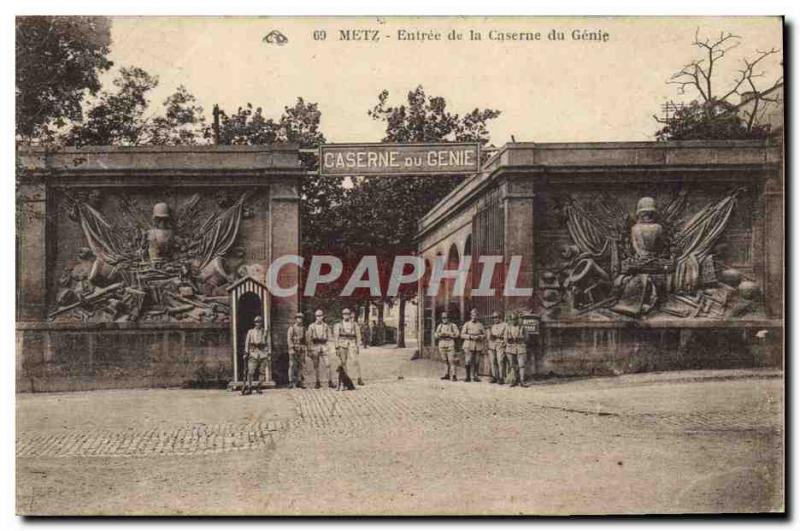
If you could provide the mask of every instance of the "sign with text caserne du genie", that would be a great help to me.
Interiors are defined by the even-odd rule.
[[[448,174],[465,174],[478,172],[480,165],[480,146],[476,143],[393,144],[373,143],[369,144],[327,144],[320,147],[319,173],[324,176],[345,175],[359,176],[372,175],[425,175]]]

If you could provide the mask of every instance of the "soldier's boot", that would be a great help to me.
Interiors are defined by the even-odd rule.
[[[513,371],[514,373],[514,379],[512,383],[511,382],[511,387],[513,387],[518,386],[520,381],[519,376],[519,372],[518,368],[515,367]]]
[[[256,383],[255,389],[257,394],[263,394],[262,389],[262,384],[260,380],[259,379]]]
[[[507,369],[508,369],[506,360],[504,359],[501,363],[501,371],[498,378],[498,383],[502,385],[505,384],[505,376],[507,373]]]
[[[520,378],[519,383],[521,387],[527,387],[527,384],[525,380],[525,370],[524,368],[520,368]]]
[[[478,366],[477,362],[476,362],[473,367],[473,381],[476,382],[481,382],[481,379],[479,378],[478,371]]]
[[[301,389],[305,389],[305,386],[302,380],[299,380],[295,385],[295,387]]]
[[[465,382],[470,382],[472,381],[471,376],[471,368],[468,364],[465,368],[466,372],[466,375]]]
[[[497,361],[496,360],[492,362],[492,373],[490,379],[490,383],[494,383],[493,384],[498,382],[497,376],[499,372],[498,365]]]
[[[440,380],[450,380],[450,366],[451,365],[447,364],[447,370],[444,376],[440,378],[442,379]]]
[[[332,380],[329,380],[328,384],[329,388],[336,388],[336,386]]]
[[[455,370],[452,376],[452,381],[458,381],[457,376],[455,372]]]
[[[315,389],[319,389],[321,388],[321,384],[319,380],[317,380],[315,384]]]
[[[358,378],[357,383],[357,385],[362,386],[364,386],[365,385],[362,379],[363,378]]]

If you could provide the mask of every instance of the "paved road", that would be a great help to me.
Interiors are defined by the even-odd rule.
[[[18,511],[25,513],[68,514],[156,514],[173,513],[202,514],[503,513],[533,514],[760,511],[782,508],[782,375],[775,371],[691,371],[595,379],[545,381],[524,389],[477,383],[439,381],[440,365],[426,360],[409,361],[410,350],[372,348],[361,356],[367,386],[353,392],[283,389],[246,397],[219,390],[129,390],[18,396],[17,435]]]

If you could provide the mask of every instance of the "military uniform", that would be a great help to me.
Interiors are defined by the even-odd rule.
[[[355,366],[355,375],[357,376],[359,384],[363,386],[359,357],[359,345],[361,341],[359,324],[352,320],[344,320],[334,325],[333,334],[336,347],[336,352],[343,366],[344,366],[350,374],[351,364]]]
[[[467,374],[466,380],[470,382],[470,377],[471,371],[474,371],[474,380],[479,382],[478,371],[478,365],[482,351],[485,332],[483,325],[478,321],[471,320],[464,323],[462,327],[461,334],[463,341],[462,347],[464,351],[465,359],[465,366]]]
[[[489,329],[488,336],[488,347],[493,380],[498,382],[503,383],[507,372],[508,364],[505,349],[505,333],[507,326],[505,322],[493,324]]]
[[[315,370],[316,381],[318,388],[320,383],[319,372],[319,366],[321,360],[327,372],[329,385],[333,387],[332,378],[332,374],[329,359],[329,342],[333,337],[330,327],[325,323],[320,323],[314,322],[308,326],[306,333],[310,356]]]
[[[248,331],[245,340],[244,350],[247,360],[247,377],[243,389],[243,393],[251,387],[253,377],[256,377],[257,381],[260,382],[260,375],[263,368],[267,382],[272,381],[270,364],[271,360],[269,346],[269,333],[266,327],[259,328],[255,327]]]
[[[306,328],[301,324],[295,324],[290,326],[287,332],[287,341],[289,352],[289,382],[291,386],[302,385],[304,380],[303,369],[307,349],[306,338]]]
[[[524,328],[520,325],[514,324],[509,324],[506,328],[504,337],[506,348],[506,353],[509,357],[515,378],[513,385],[525,385],[525,370],[528,359]]]
[[[440,354],[447,364],[447,375],[441,379],[449,379],[452,367],[452,379],[456,381],[456,357],[455,340],[459,335],[458,327],[455,323],[449,322],[447,323],[440,323],[435,330],[434,336],[438,341],[438,349]]]

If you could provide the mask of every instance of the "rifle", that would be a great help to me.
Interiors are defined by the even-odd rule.
[[[99,301],[119,289],[123,287],[123,282],[119,282],[100,289],[99,289],[90,295],[77,302],[61,308],[56,309],[56,310],[48,315],[48,318],[51,319],[60,314],[79,307],[85,304]]]

